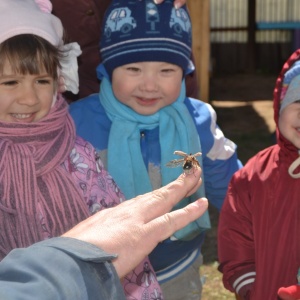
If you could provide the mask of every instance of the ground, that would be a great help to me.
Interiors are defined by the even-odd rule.
[[[277,76],[273,75],[253,74],[237,74],[239,75],[214,77],[210,80],[210,102],[217,113],[217,122],[226,136],[237,144],[239,157],[244,164],[248,159],[259,151],[269,146],[274,143],[274,133],[275,127],[273,119],[273,104],[272,99],[275,82]],[[209,208],[212,224],[212,228],[208,233],[203,249],[204,263],[200,270],[204,283],[202,300],[236,299],[234,295],[223,288],[221,275],[217,270],[218,265],[217,246],[217,237],[218,211],[212,207]]]
[[[235,101],[268,100],[272,100],[273,91],[277,75],[253,74],[233,74],[235,75],[213,76],[210,80],[210,100],[230,100]]]

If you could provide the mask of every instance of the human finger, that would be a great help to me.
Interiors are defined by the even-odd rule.
[[[156,191],[126,201],[115,207],[103,210],[92,216],[79,224],[64,234],[64,236],[76,238],[94,244],[109,253],[118,253],[118,258],[113,261],[119,276],[123,276],[132,269],[148,254],[152,251],[159,241],[170,235],[191,220],[198,217],[203,211],[203,209],[196,210],[198,204],[192,204],[180,210],[169,213],[173,206],[183,198],[191,193],[198,188],[201,183],[200,176],[201,170],[196,168],[193,174],[182,174],[178,179]],[[182,220],[175,221],[176,217]],[[158,221],[154,220],[158,217]],[[153,220],[153,228],[151,223]]]
[[[174,5],[176,9],[180,8],[182,6],[186,3],[186,0],[174,0]],[[163,2],[164,1],[166,0],[154,0],[155,4],[159,4]]]
[[[152,239],[156,244],[168,238],[172,235],[177,231],[181,229],[198,218],[207,210],[208,206],[208,200],[205,198],[201,198],[196,201],[192,203],[181,209],[176,210],[161,216],[151,221],[145,226],[147,234],[150,240]],[[153,237],[150,236],[153,234]]]
[[[139,214],[144,221],[146,223],[155,218],[170,211],[176,204],[184,198],[194,193],[198,189],[202,182],[202,179],[200,178],[201,172],[201,168],[195,168],[193,174],[181,174],[177,179],[165,186],[150,193],[136,197],[133,201],[140,201],[140,199],[143,199],[143,205],[136,208],[142,211],[147,211],[147,214]],[[144,201],[146,197],[150,197],[148,201]]]
[[[126,246],[136,244],[130,251],[134,251],[134,257],[127,255],[131,252],[124,253],[120,252],[118,258],[113,261],[113,263],[118,273],[121,277],[127,274],[131,270],[132,266],[137,264],[140,261],[156,247],[158,243],[169,237],[178,230],[184,227],[201,216],[207,209],[208,205],[207,199],[202,198],[181,209],[162,215],[139,227],[139,230],[135,230],[135,226],[131,227],[132,230],[130,235],[127,235],[127,241]],[[126,252],[125,246],[121,249]]]
[[[176,9],[180,8],[182,6],[186,3],[186,0],[174,0],[174,5]]]

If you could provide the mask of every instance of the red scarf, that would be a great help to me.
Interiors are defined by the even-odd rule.
[[[26,247],[45,238],[43,232],[48,231],[50,237],[60,235],[88,216],[88,208],[73,180],[71,174],[64,169],[61,164],[65,161],[74,146],[76,136],[73,122],[68,112],[68,106],[60,95],[55,104],[51,109],[48,115],[37,122],[29,123],[14,123],[0,122],[0,260],[12,249],[18,247]],[[41,214],[45,218],[41,221]]]

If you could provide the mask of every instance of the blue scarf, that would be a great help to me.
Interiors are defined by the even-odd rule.
[[[192,153],[201,152],[200,140],[195,125],[187,108],[184,103],[186,95],[185,84],[183,80],[179,97],[175,102],[161,109],[155,114],[145,116],[139,114],[116,99],[113,93],[111,83],[105,70],[103,65],[100,65],[97,70],[101,78],[100,95],[99,93],[100,101],[112,123],[110,131],[107,151],[108,153],[107,164],[109,172],[120,187],[127,199],[129,199],[153,190],[146,166],[143,159],[140,146],[140,133],[145,130],[150,130],[159,126],[159,133],[161,152],[161,163],[162,185],[164,186],[177,178],[182,172],[182,168],[169,168],[165,166],[167,162],[174,158],[172,153],[176,150],[180,150],[187,153]],[[201,218],[175,233],[174,236],[178,239],[190,239],[194,237],[204,230],[210,228],[210,223],[208,213],[205,213]],[[176,209],[181,208],[201,197],[205,196],[204,184],[191,196],[184,199],[173,208]],[[200,156],[199,160],[202,168],[202,160]]]

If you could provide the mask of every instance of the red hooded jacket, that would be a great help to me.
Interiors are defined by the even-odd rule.
[[[291,67],[295,61],[300,60],[300,48],[286,62],[276,82],[274,93],[274,116],[276,124],[276,130],[277,144],[262,151],[249,160],[245,166],[234,174],[229,187],[227,195],[220,214],[218,234],[219,269],[223,274],[223,283],[227,289],[240,295],[242,299],[265,300],[276,300],[278,287],[293,285],[297,283],[297,273],[300,266],[300,239],[298,235],[300,231],[300,179],[292,178],[287,171],[291,164],[298,156],[298,149],[283,137],[278,129],[278,122],[280,103],[280,97],[284,75]]]

